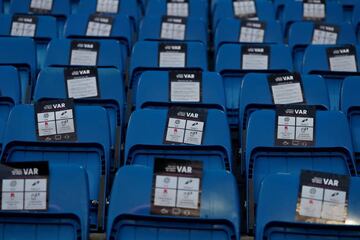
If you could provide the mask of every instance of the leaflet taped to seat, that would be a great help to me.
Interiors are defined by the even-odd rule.
[[[30,6],[29,8],[30,12],[35,13],[43,14],[47,14],[52,12],[53,4],[53,0],[31,0]]]
[[[66,84],[68,98],[80,99],[83,98],[94,98],[99,97],[99,92],[98,73],[96,68],[92,67],[82,67],[78,68],[64,68],[64,77]]]
[[[89,18],[87,27],[86,36],[103,37],[109,37],[111,34],[114,18],[110,16],[106,16],[97,14],[91,14]]]
[[[37,137],[39,141],[77,141],[77,136],[75,122],[74,120],[75,118],[74,104],[72,99],[63,99],[65,100],[42,101],[35,103],[35,118]]]
[[[12,18],[11,31],[10,35],[13,36],[30,37],[34,37],[36,33],[38,19],[36,16],[26,15],[14,15]]]
[[[49,171],[48,162],[25,162],[23,163],[9,163],[0,165],[1,201],[1,210],[6,211],[12,210],[15,211],[44,211],[48,209],[48,185]]]
[[[337,40],[339,32],[339,27],[335,25],[323,24],[318,23],[314,23],[314,27],[312,40],[312,44],[328,45],[332,45],[337,43]]]
[[[99,42],[81,41],[77,41],[73,40],[71,43],[70,64],[70,65],[75,66],[97,66],[98,54],[100,47],[100,46]]]
[[[159,43],[158,55],[159,61],[158,59],[159,67],[179,68],[183,68],[186,66],[187,50],[187,45],[183,43],[173,44]]]
[[[234,0],[233,3],[234,16],[241,19],[258,20],[256,8],[256,4],[254,0]]]
[[[119,0],[97,0],[96,11],[98,13],[107,13],[114,14],[118,13],[119,9]]]
[[[303,170],[300,176],[300,182],[297,205],[296,208],[296,220],[309,223],[334,224],[343,224],[346,222],[348,214],[349,179],[349,177],[345,175],[340,175],[332,173],[328,173]]]
[[[246,70],[267,70],[269,66],[270,52],[270,47],[268,46],[251,46],[245,45],[244,47],[243,45],[241,49],[242,53],[242,64],[241,69]]]
[[[277,105],[276,113],[275,144],[277,146],[297,146],[306,147],[315,145],[316,113],[316,106],[298,105]]]
[[[167,16],[187,17],[189,16],[189,5],[188,0],[167,0]]]
[[[160,38],[162,39],[179,40],[183,40],[185,39],[186,29],[186,18],[180,17],[171,17],[165,16],[162,18],[161,29],[161,34]]]
[[[263,43],[264,41],[265,34],[266,24],[265,22],[255,21],[249,21],[243,20],[241,23],[239,42],[244,43]]]
[[[345,45],[347,46],[339,47],[331,47],[327,48],[327,54],[330,70],[336,72],[357,72],[357,65],[356,50],[354,46],[350,45]]]
[[[201,102],[201,95],[202,73],[199,71],[169,71],[170,87],[170,92],[169,94],[171,102],[194,102],[196,103]]]
[[[303,19],[306,20],[310,20],[321,21],[325,19],[326,15],[326,7],[325,0],[303,0]]]
[[[181,144],[202,145],[207,116],[207,110],[203,109],[188,108],[178,107],[171,107],[168,111],[167,121],[166,124],[164,136],[164,144]]]
[[[273,74],[268,76],[268,80],[274,104],[304,104],[305,102],[303,91],[302,81],[301,76],[297,73],[289,73],[287,74]]]
[[[156,158],[154,165],[153,183],[151,207],[151,214],[160,215],[191,217],[199,217],[200,215],[202,184],[203,164],[199,161],[193,161],[174,159],[168,159]]]

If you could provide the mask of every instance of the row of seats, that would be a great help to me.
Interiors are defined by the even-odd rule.
[[[94,0],[74,0],[55,0],[51,1],[39,0],[26,0],[25,2],[21,0],[2,0],[0,3],[4,12],[8,14],[28,14],[30,13],[36,15],[50,15],[56,18],[58,32],[61,34],[67,18],[73,14],[80,13],[86,14],[99,13],[115,15],[120,14],[124,14],[130,18],[134,27],[138,24],[142,15],[141,7],[136,1],[122,0],[118,1]]]
[[[15,212],[1,211],[1,232],[4,239],[30,238],[35,239],[89,239],[89,231],[105,231],[107,214],[107,202],[110,195],[112,175],[120,165],[126,107],[125,84],[125,67],[135,38],[134,34],[141,16],[141,6],[134,0],[110,1],[47,1],[37,0],[21,1],[4,1],[4,13],[10,13],[0,17],[2,59],[0,72],[2,77],[1,96],[1,162],[6,163],[48,161],[50,166],[48,206],[47,211]],[[92,72],[96,79],[98,98],[75,96],[75,121],[77,140],[73,142],[40,141],[37,137],[39,133],[35,119],[35,107],[24,103],[47,101],[71,97],[69,90],[69,74],[73,71]]]
[[[311,238],[325,238],[336,235],[333,233],[325,234],[324,230],[330,227],[296,221],[292,213],[296,211],[296,201],[299,195],[300,177],[304,169],[356,177],[358,171],[357,148],[357,129],[355,117],[358,103],[351,97],[358,81],[357,48],[352,46],[357,42],[358,7],[355,2],[329,1],[324,2],[298,1],[234,1],[212,1],[212,26],[214,34],[215,69],[223,78],[226,100],[226,107],[230,126],[239,132],[237,140],[241,161],[241,171],[246,181],[246,224],[248,233],[254,231],[256,239],[270,238],[277,239],[286,239],[290,237]],[[293,103],[316,107],[313,146],[279,146],[276,142],[279,120],[277,114],[280,105]],[[270,78],[285,76],[301,78],[302,101],[297,96],[291,97],[290,89],[282,95],[288,99],[276,99],[274,87],[270,85]],[[347,228],[341,225],[339,235],[351,233],[351,227]],[[356,204],[349,211],[349,215],[355,214]],[[293,70],[302,74],[289,75]],[[356,183],[356,178],[351,178],[351,183]],[[356,220],[347,224],[357,224]]]
[[[237,117],[239,109],[240,95],[243,78],[250,72],[261,72],[272,73],[291,72],[295,70],[292,64],[291,54],[288,47],[281,45],[253,45],[225,44],[219,51],[216,61],[216,71],[222,75],[224,82],[227,101],[226,101],[230,124],[237,125],[239,120]],[[340,90],[343,79],[348,76],[356,76],[358,67],[358,48],[354,46],[354,53],[349,55],[353,57],[348,66],[354,69],[348,69],[340,70],[330,66],[329,60],[331,56],[328,55],[327,51],[332,48],[347,49],[352,49],[351,45],[335,45],[331,46],[319,45],[309,45],[305,51],[300,47],[293,52],[295,65],[302,66],[302,74],[314,74],[324,76],[328,90],[328,95],[330,99],[330,109],[335,110],[339,110],[340,102]],[[269,53],[264,55],[258,55],[260,60],[247,60],[250,65],[245,65],[243,57],[247,54],[242,52],[245,47],[250,47],[262,50],[268,48]]]
[[[210,46],[208,34],[208,1],[200,0],[196,1],[177,1],[179,6],[176,12],[169,13],[169,1],[149,1],[142,21],[139,28],[138,41],[133,47],[129,67],[128,89],[131,95],[129,103],[133,110],[129,120],[125,139],[124,168],[120,168],[114,181],[113,189],[120,189],[124,190],[112,192],[110,201],[107,233],[110,239],[133,238],[159,239],[166,238],[197,239],[201,238],[232,239],[240,239],[240,225],[241,227],[239,195],[235,179],[231,173],[234,164],[230,133],[227,120],[222,78],[216,73],[208,72],[208,58],[207,51]],[[149,204],[152,200],[152,179],[155,173],[157,159],[198,162],[202,163],[203,173],[201,179],[202,184],[201,203],[198,209],[200,213],[199,217],[185,217],[154,215],[149,215]],[[172,142],[171,144],[164,140],[169,131],[170,118],[169,114],[179,107],[187,112],[198,111],[206,112],[201,140],[197,143]],[[194,76],[199,82],[198,99],[179,100],[174,98],[173,91],[186,91],[186,86],[173,87],[173,76],[184,75]],[[144,182],[131,186],[125,184],[141,177]],[[125,200],[122,195],[127,193],[137,197]],[[130,212],[120,205],[128,205],[137,210]],[[129,215],[129,219],[121,219],[121,215]],[[175,125],[174,133],[182,130]],[[225,183],[227,190],[221,190]],[[186,83],[182,78],[180,85]],[[188,4],[187,10],[184,4]]]
[[[212,1],[211,9],[212,19],[212,26],[214,30],[218,27],[220,22],[225,19],[233,18],[248,19],[264,21],[269,21],[278,20],[281,24],[284,32],[286,33],[292,23],[302,20],[307,17],[311,20],[323,21],[328,23],[339,24],[345,22],[350,22],[357,26],[359,19],[360,8],[357,2],[346,3],[342,1],[326,1],[326,4],[319,2],[309,2],[309,11],[304,12],[304,5],[302,1],[266,1],[267,0],[247,1],[241,3],[241,1],[221,0],[217,1]],[[315,4],[324,6],[318,8],[317,12],[312,12],[311,8],[315,9]]]

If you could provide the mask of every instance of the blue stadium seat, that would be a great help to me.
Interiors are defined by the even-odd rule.
[[[304,55],[304,59],[303,74],[316,74],[321,75],[325,78],[328,88],[328,92],[330,100],[330,105],[332,110],[339,110],[340,95],[340,91],[343,80],[346,76],[358,75],[356,72],[335,72],[330,70],[329,64],[327,56],[327,50],[328,46],[320,45],[310,45],[306,50]],[[356,47],[356,58],[359,59],[360,55],[360,49]],[[360,62],[357,60],[357,69],[360,69]],[[345,45],[338,45],[335,47],[343,46]]]
[[[165,158],[181,159],[202,161],[204,165],[204,169],[224,169],[231,170],[232,158],[230,136],[226,115],[222,111],[211,109],[208,110],[202,145],[170,144],[165,144],[163,140],[166,133],[168,109],[144,109],[133,112],[130,118],[127,133],[125,147],[125,158],[126,164],[138,164],[153,167],[154,158],[158,157]]]
[[[281,174],[270,176],[263,181],[259,196],[258,210],[255,239],[267,239],[271,240],[276,239],[280,240],[291,239],[341,239],[355,239],[359,238],[359,231],[357,231],[360,207],[359,200],[360,196],[358,190],[360,185],[359,178],[350,178],[349,190],[348,213],[348,223],[344,224],[322,224],[299,222],[295,221],[295,210],[298,199],[299,175],[295,174]]]
[[[56,23],[56,19],[50,16],[36,16],[36,28],[34,36],[25,36],[21,33],[23,28],[19,27],[17,33],[14,27],[14,30],[12,26],[14,16],[15,17],[22,17],[22,16],[26,17],[31,15],[0,15],[0,37],[7,37],[11,36],[16,37],[28,37],[33,38],[36,44],[37,52],[37,65],[38,63],[37,69],[42,69],[47,50],[48,43],[53,39],[57,39]]]
[[[68,17],[71,13],[71,7],[70,0],[53,0],[52,4],[51,9],[47,10],[33,10],[31,6],[32,1],[34,1],[35,7],[36,5],[35,3],[39,3],[39,4],[43,1],[26,0],[11,0],[10,5],[10,14],[27,14],[46,15],[50,15],[56,17],[57,21],[57,28],[59,36],[59,37],[63,36],[63,29],[66,21]]]
[[[76,14],[78,10],[79,1],[81,0],[70,0],[71,8],[71,14]]]
[[[225,44],[219,49],[216,60],[216,70],[223,77],[225,89],[227,110],[230,125],[233,127],[238,127],[239,106],[239,102],[242,80],[245,75],[250,72],[259,72],[272,73],[291,72],[292,70],[292,62],[289,48],[284,45],[265,45],[270,47],[271,56],[269,58],[268,70],[256,70],[242,69],[242,44]],[[253,46],[263,46],[261,45],[250,45]]]
[[[86,169],[90,190],[90,200],[89,204],[90,212],[90,227],[93,229],[103,226],[104,221],[101,217],[105,212],[104,208],[105,204],[104,199],[107,192],[107,182],[109,175],[110,139],[109,132],[108,117],[106,111],[102,107],[94,106],[75,106],[75,112],[76,116],[75,123],[77,130],[77,142],[63,142],[41,141],[37,140],[36,131],[34,105],[19,105],[14,107],[10,114],[8,122],[5,129],[3,151],[1,157],[2,162],[20,162],[47,161],[54,166],[65,166],[69,168],[81,166]],[[72,182],[77,179],[71,179]]]
[[[134,47],[132,52],[132,56],[130,62],[129,72],[130,76],[129,84],[129,88],[133,90],[133,102],[136,98],[136,89],[138,85],[138,81],[141,74],[146,71],[153,70],[161,70],[166,71],[179,68],[159,67],[159,58],[158,54],[159,50],[159,42],[153,42],[141,41],[136,43]],[[206,46],[200,43],[190,42],[186,44],[187,49],[186,60],[186,64],[185,68],[180,68],[181,69],[207,71],[207,52],[205,47]]]
[[[119,41],[123,49],[124,60],[126,60],[128,55],[129,55],[132,47],[133,37],[134,39],[133,30],[129,18],[124,15],[120,14],[112,16],[113,20],[111,31],[109,36],[93,36],[87,33],[89,20],[90,16],[102,16],[100,15],[94,15],[84,14],[78,13],[80,14],[75,14],[70,16],[65,27],[65,37],[71,39],[113,39]]]
[[[294,66],[294,70],[301,72],[302,71],[303,59],[305,50],[307,46],[312,44],[313,38],[314,29],[316,24],[312,22],[296,22],[292,24],[289,30],[289,36],[288,41],[290,49],[291,47]],[[330,25],[339,29],[339,33],[337,35],[336,44],[356,44],[356,37],[352,25],[346,23],[339,25]]]
[[[11,0],[0,0],[0,13],[3,14],[9,14],[9,7]]]
[[[14,106],[20,104],[21,102],[20,87],[20,83],[17,69],[13,67],[9,66],[0,66],[0,77],[1,75],[0,82],[0,139],[2,139],[3,134],[10,112]],[[0,144],[2,144],[2,140],[1,140]]]
[[[347,116],[352,136],[352,140],[355,154],[355,161],[356,159],[358,173],[359,173],[360,159],[360,138],[358,125],[359,123],[360,96],[358,93],[358,91],[360,84],[360,77],[349,77],[345,78],[343,84],[341,92],[340,110]]]
[[[188,0],[188,12],[187,16],[182,14],[174,14],[174,15],[178,16],[181,15],[185,17],[192,17],[197,18],[203,21],[207,27],[208,21],[208,2],[205,0]],[[146,12],[145,16],[171,16],[172,14],[169,14],[167,6],[167,1],[159,0],[149,0],[147,5]]]
[[[79,167],[57,166],[49,164],[48,199],[48,210],[44,211],[0,211],[0,232],[3,239],[26,239],[43,240],[48,239],[71,240],[87,240],[89,235],[89,229],[88,222],[89,210],[87,206],[89,199],[87,177],[84,169]]]
[[[96,105],[104,107],[107,111],[109,122],[111,138],[111,148],[114,159],[111,163],[112,167],[118,166],[119,159],[118,152],[121,146],[122,130],[124,126],[125,116],[125,104],[124,81],[120,72],[115,69],[98,69],[97,72],[99,98],[88,98],[74,99],[75,103],[81,105]],[[46,68],[40,72],[34,92],[34,101],[48,100],[53,99],[63,99],[68,97],[66,81],[64,72],[65,68]]]
[[[141,10],[142,15],[144,15],[145,11],[148,1],[149,0],[137,0],[138,5]]]
[[[144,17],[140,26],[138,41],[177,41],[196,42],[200,42],[204,44],[204,45],[208,45],[208,36],[207,27],[204,22],[194,17],[189,17],[185,19],[183,18],[185,22],[185,26],[184,39],[173,39],[162,37],[161,30],[162,32],[162,22],[163,16],[156,17],[151,16],[149,17]]]
[[[212,30],[216,30],[217,27],[221,20],[228,18],[238,18],[236,17],[234,12],[233,1],[231,0],[221,0],[223,1],[218,1],[216,8],[213,14],[212,25]],[[255,1],[256,15],[258,15],[254,18],[258,18],[258,20],[267,22],[275,20],[275,13],[273,5],[270,1]]]
[[[285,0],[275,0],[273,1],[276,13],[276,19],[282,21],[283,21],[283,14],[285,6],[288,2],[295,1],[297,0],[289,0],[291,1]],[[337,0],[327,0],[327,2],[337,2]],[[342,0],[338,1],[341,2],[341,1]],[[353,0],[348,0],[351,1]]]
[[[220,21],[218,27],[215,32],[214,43],[215,53],[223,44],[230,43],[254,43],[256,42],[246,42],[240,41],[241,31],[243,21],[239,19],[234,19],[228,18],[230,19],[224,19]],[[283,43],[283,39],[282,34],[281,27],[279,23],[275,21],[269,21],[265,22],[260,22],[265,24],[265,28],[263,40],[262,42],[258,42],[256,43],[274,44],[279,44]],[[253,23],[261,23],[256,21]]]
[[[165,108],[176,105],[209,108],[225,111],[225,97],[222,79],[217,73],[211,72],[202,72],[201,91],[201,102],[171,102],[170,97],[170,80],[169,73],[164,71],[147,71],[142,74],[140,78],[137,90],[136,109],[149,108]],[[155,91],[158,94],[154,94]]]
[[[351,21],[353,25],[355,28],[355,32],[357,39],[358,42],[360,42],[360,4],[358,3],[357,3],[354,8],[353,13],[352,21]]]
[[[240,216],[239,198],[235,179],[230,173],[223,171],[214,171],[204,170],[202,180],[201,204],[200,211],[200,217],[173,217],[150,215],[150,209],[153,173],[150,168],[142,166],[128,166],[119,170],[115,178],[110,201],[107,231],[107,239],[110,240],[126,239],[130,240],[161,239],[208,239],[239,240]]]
[[[118,43],[114,40],[98,40],[94,42],[99,43],[99,48],[96,67],[101,68],[116,68],[123,73],[123,68],[124,64],[121,58],[117,56],[122,56],[121,48]],[[60,39],[62,40],[57,39],[50,42],[48,49],[48,53],[45,62],[45,67],[60,67],[79,66],[77,65],[71,65],[71,44],[74,40]],[[90,40],[83,41],[91,43],[95,41]]]
[[[88,14],[99,13],[115,15],[119,14],[123,14],[127,16],[131,19],[133,29],[135,30],[139,23],[141,19],[141,10],[136,0],[123,0],[113,1],[114,3],[118,2],[118,6],[112,9],[108,8],[105,4],[103,8],[101,4],[98,5],[98,3],[101,3],[100,0],[80,0],[80,2],[78,8],[78,13]]]
[[[356,11],[357,6],[359,5],[357,0],[339,0],[339,2],[342,6],[343,10],[344,21],[351,23]]]
[[[23,103],[28,101],[31,95],[32,88],[35,82],[36,78],[37,70],[36,49],[35,44],[33,40],[29,38],[20,38],[11,37],[7,38],[0,38],[0,52],[2,53],[0,57],[0,65],[4,65],[13,66],[17,68],[20,80],[20,90],[21,98]]]
[[[211,7],[210,5],[211,9],[210,8],[212,15],[214,11],[215,11],[218,4],[220,2],[225,1],[223,0],[212,0],[211,2]],[[254,0],[259,2],[262,1],[269,1],[267,0]]]
[[[244,77],[239,101],[239,117],[240,123],[239,140],[242,145],[242,154],[244,155],[246,150],[244,145],[246,130],[248,127],[248,121],[252,113],[258,110],[265,109],[275,109],[276,107],[273,101],[272,93],[270,90],[268,79],[269,74],[263,74],[249,73]],[[304,97],[306,104],[316,106],[318,110],[330,110],[330,105],[327,91],[327,87],[325,81],[322,77],[313,75],[302,75],[301,79]]]
[[[355,175],[355,166],[353,156],[353,151],[348,123],[344,114],[336,111],[317,111],[316,115],[314,139],[316,145],[307,147],[282,147],[274,145],[276,128],[275,111],[271,110],[261,110],[253,113],[250,118],[246,136],[246,165],[247,197],[249,204],[248,212],[258,203],[260,186],[263,180],[268,176],[272,174],[283,173],[292,173],[296,174],[303,170],[311,170],[328,172],[349,175]]]
[[[295,22],[299,21],[303,21],[303,2],[301,1],[287,1],[285,5],[283,16],[282,24],[283,24],[284,35],[287,37],[290,26]],[[325,13],[325,18],[321,21],[331,24],[341,24],[343,21],[343,13],[342,8],[340,4],[336,2],[328,1],[330,2],[326,2]]]
[[[282,20],[283,18],[283,14],[286,2],[288,1],[286,0],[274,0],[273,2],[275,10],[275,15],[277,20]]]

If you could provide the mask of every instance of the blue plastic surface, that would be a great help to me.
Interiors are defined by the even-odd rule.
[[[36,30],[35,34],[33,38],[36,44],[37,60],[37,68],[40,69],[44,66],[43,65],[47,51],[47,47],[49,42],[53,39],[57,38],[58,34],[56,30],[56,19],[51,16],[37,16],[37,21]],[[0,15],[0,37],[7,37],[11,36],[12,20],[12,15]]]
[[[312,45],[313,33],[315,25],[313,22],[296,22],[291,25],[289,32],[289,40],[288,38],[289,47],[291,48],[294,65],[294,70],[300,72],[302,71],[303,59],[305,50],[307,46]],[[340,25],[336,25],[339,29],[339,31],[336,44],[356,44],[356,37],[353,28],[353,26],[347,23],[344,23]]]
[[[101,106],[106,109],[109,121],[111,140],[111,149],[120,148],[120,142],[117,142],[117,133],[119,133],[121,138],[122,130],[124,126],[125,116],[125,104],[124,81],[120,72],[115,69],[97,69],[98,74],[97,77],[99,86],[98,89],[100,97],[98,98],[89,98],[75,99],[75,103],[79,105],[86,105]],[[65,68],[46,68],[40,72],[34,94],[34,101],[54,99],[63,99],[68,97],[66,83],[64,72]]]
[[[217,56],[215,69],[223,77],[226,97],[226,106],[230,124],[233,128],[239,126],[239,101],[242,82],[243,77],[248,73],[253,72],[278,73],[285,72],[292,72],[292,62],[289,48],[284,45],[265,45],[270,46],[270,54],[268,70],[257,71],[255,70],[241,70],[242,63],[241,44],[224,44],[219,50]],[[264,46],[264,45],[254,44],[250,46]]]
[[[285,5],[282,22],[283,25],[284,35],[287,36],[290,25],[295,22],[304,20],[303,19],[303,2],[301,1],[288,1]],[[343,10],[341,5],[335,1],[327,1],[326,4],[325,14],[325,18],[323,22],[335,24],[341,24],[343,21]]]
[[[125,144],[125,158],[126,164],[138,164],[153,167],[153,161],[156,157],[192,160],[198,160],[204,162],[204,169],[220,169],[227,170],[231,169],[232,161],[232,154],[231,149],[230,134],[225,112],[217,110],[209,109],[207,113],[207,119],[203,135],[203,141],[202,145],[171,144],[164,144],[163,140],[166,128],[168,110],[164,109],[142,109],[134,112],[130,117]]]
[[[160,71],[147,71],[141,75],[137,89],[136,109],[147,108],[164,108],[176,105],[200,107],[217,109],[225,111],[225,96],[222,78],[219,74],[212,72],[202,72],[201,93],[201,102],[170,102],[170,81],[168,72]],[[158,94],[154,94],[155,91]]]
[[[347,116],[351,132],[353,145],[355,154],[355,158],[357,166],[358,174],[360,171],[360,134],[359,130],[360,130],[359,126],[360,122],[360,95],[358,92],[360,85],[360,77],[358,76],[356,77],[349,77],[345,78],[343,84],[341,92],[340,110]]]
[[[221,20],[228,18],[236,18],[236,16],[234,16],[233,1],[231,0],[221,0],[223,1],[218,1],[216,5],[216,8],[213,14],[212,25],[212,29],[215,30],[218,26]],[[270,1],[256,1],[256,10],[257,16],[260,21],[271,21],[275,20],[275,13],[273,5]]]
[[[268,81],[269,74],[262,74],[250,73],[244,77],[241,91],[239,104],[240,108],[239,114],[240,124],[239,139],[240,143],[244,144],[243,139],[245,133],[248,126],[248,121],[252,113],[258,110],[265,109],[275,109],[276,105],[274,104],[271,90]],[[330,110],[330,104],[327,92],[327,87],[325,81],[322,77],[313,75],[301,75],[304,98],[307,105],[312,105],[316,106],[318,110]],[[245,153],[245,146],[242,144],[242,153]]]
[[[14,106],[20,104],[21,102],[20,87],[20,83],[17,69],[13,67],[9,66],[0,66],[0,77],[1,75],[0,82],[0,139],[1,139],[0,143],[2,146],[2,141],[4,129],[8,120],[10,112]]]
[[[335,239],[357,239],[360,237],[358,227],[360,220],[359,214],[360,210],[359,192],[360,178],[350,178],[349,192],[348,217],[347,223],[343,225],[307,223],[295,221],[295,213],[298,196],[299,178],[298,174],[291,175],[285,174],[273,175],[268,177],[263,181],[259,195],[259,201],[257,211],[256,240],[269,239],[269,240],[302,239],[307,239],[311,240],[320,239],[326,240]]]
[[[208,4],[207,0],[189,0],[188,3],[189,8],[189,12],[188,16],[197,18],[204,22],[204,23],[207,27],[208,21]],[[166,16],[167,14],[167,2],[162,0],[149,0],[147,6],[146,12],[145,16]]]
[[[118,12],[116,13],[105,13],[114,15],[121,14],[127,15],[131,20],[133,29],[135,30],[137,25],[139,24],[141,17],[142,16],[140,6],[139,8],[136,0],[119,0]],[[80,13],[89,14],[96,13],[97,11],[97,0],[80,0],[80,1],[77,12]]]
[[[18,105],[11,111],[4,135],[4,146],[1,158],[3,162],[36,161],[48,161],[55,166],[61,165],[65,165],[69,167],[80,166],[86,170],[90,188],[90,200],[99,200],[100,182],[101,177],[104,175],[105,187],[109,173],[110,137],[108,133],[110,132],[106,111],[102,107],[94,106],[75,106],[75,124],[77,131],[77,141],[73,142],[42,142],[37,140],[36,133],[34,105]],[[93,228],[97,225],[97,209],[93,207],[91,209],[90,223]],[[104,194],[108,191],[104,188]]]
[[[161,29],[162,17],[148,16],[143,18],[140,27],[138,41],[177,41],[179,40],[165,39],[161,39]],[[204,22],[200,20],[195,17],[187,17],[186,20],[186,24],[185,37],[184,41],[189,42],[200,42],[207,46],[208,44],[208,33],[207,27]]]
[[[353,6],[353,10],[352,17],[351,21],[354,27],[358,43],[360,40],[360,5],[356,0],[356,4]]]
[[[0,50],[1,54],[0,59],[0,65],[4,65],[13,66],[17,68],[20,80],[21,97],[23,104],[27,99],[27,91],[30,91],[36,80],[37,69],[36,50],[35,44],[33,40],[29,38],[7,37],[9,38],[0,38]]]
[[[358,75],[358,72],[334,72],[330,71],[326,49],[330,46],[320,45],[310,45],[306,50],[304,55],[304,59],[303,74],[318,74],[323,76],[327,84],[330,101],[331,110],[339,110],[340,98],[340,94],[342,83],[344,78],[348,76]],[[360,59],[360,49],[356,47],[356,59],[358,59]],[[360,61],[358,60],[357,63],[357,69],[360,69]],[[340,47],[343,45],[336,45],[335,47]]]
[[[239,198],[235,179],[232,175],[224,171],[212,171],[204,170],[203,174],[202,183],[200,214],[200,218],[188,217],[171,217],[151,215],[150,211],[152,184],[153,173],[150,168],[142,166],[128,166],[119,170],[116,176],[112,190],[109,209],[107,232],[107,240],[114,240],[124,239],[131,240],[136,240],[184,239],[188,240],[193,239],[204,239],[239,240],[240,216]]]
[[[309,170],[322,171],[348,175],[355,175],[355,165],[353,155],[353,150],[349,128],[345,115],[340,112],[332,111],[317,111],[316,116],[314,136],[315,141],[315,145],[310,147],[285,147],[275,146],[275,136],[276,130],[275,115],[275,111],[271,110],[261,110],[253,113],[250,118],[246,136],[246,163],[247,199],[253,198],[256,206],[261,183],[268,176],[272,174],[283,173],[298,173],[302,170]],[[253,196],[250,196],[251,188],[253,184]]]
[[[122,58],[117,56],[122,56],[121,48],[116,40],[96,40],[99,44],[99,49],[97,59],[97,63],[96,67],[101,68],[116,68],[122,72],[124,63],[123,64]],[[70,66],[71,50],[71,43],[73,40],[62,39],[62,40],[57,39],[50,42],[48,49],[48,53],[45,62],[45,67],[66,67]],[[95,40],[84,40],[84,42],[92,42]]]
[[[158,50],[159,42],[154,42],[140,41],[135,44],[132,52],[132,56],[130,61],[129,74],[129,88],[133,90],[133,102],[136,98],[135,92],[136,94],[136,89],[141,74],[146,71],[153,70],[158,70],[167,71],[172,69],[176,71],[176,68],[160,68],[158,64]],[[186,67],[180,69],[188,69],[206,71],[207,69],[207,52],[204,44],[194,42],[187,43]]]
[[[89,212],[87,205],[89,200],[87,176],[83,168],[74,166],[58,165],[49,164],[48,199],[48,210],[44,211],[0,211],[0,231],[2,239],[22,239],[45,240],[53,239],[64,240],[88,240],[89,234],[88,220]]]
[[[13,14],[23,14],[50,15],[56,17],[57,21],[57,29],[59,36],[63,36],[63,29],[67,18],[71,13],[71,6],[70,1],[72,0],[53,0],[52,11],[48,13],[32,13],[30,9],[30,5],[32,0],[11,0],[9,8],[10,13]]]
[[[88,14],[78,13],[80,14],[75,14],[70,16],[65,27],[64,33],[66,38],[75,39],[113,39],[119,41],[121,45],[124,49],[124,62],[131,51],[134,35],[130,20],[126,15],[120,14],[113,16],[113,21],[112,26],[111,33],[109,37],[103,37],[86,36],[89,18],[92,15]]]
[[[229,18],[221,20],[215,32],[214,42],[215,52],[217,52],[220,47],[224,44],[229,43],[248,43],[246,42],[240,42],[241,20]],[[279,44],[283,43],[282,33],[280,24],[277,21],[270,20],[264,23],[266,24],[264,39],[263,43],[268,44]]]

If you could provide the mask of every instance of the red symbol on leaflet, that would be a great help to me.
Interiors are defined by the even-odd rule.
[[[48,127],[48,122],[46,120],[45,124],[45,127]]]
[[[174,133],[177,133],[178,129],[177,131],[177,128],[174,128]]]
[[[309,202],[311,204],[313,204],[314,203],[312,199],[310,199]]]
[[[163,193],[166,194],[168,193],[168,190],[166,189],[164,189]]]
[[[12,201],[13,200],[15,199],[15,193],[11,192],[13,193],[10,193],[10,197]]]

